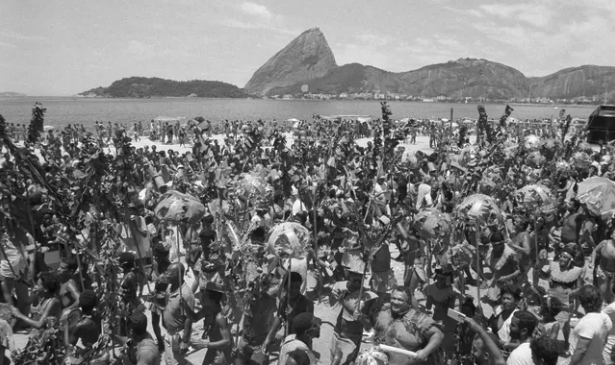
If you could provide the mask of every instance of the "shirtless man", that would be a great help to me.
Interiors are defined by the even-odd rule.
[[[252,365],[259,364],[261,365],[267,363],[268,357],[260,348],[268,336],[270,328],[273,323],[276,310],[276,299],[268,294],[269,287],[268,283],[261,283],[261,292],[256,296],[254,301],[250,306],[250,311],[245,313],[242,320],[242,333],[237,346],[237,357],[234,362],[235,365],[251,364]]]
[[[128,346],[126,363],[134,365],[160,365],[161,359],[156,343],[147,331],[147,317],[142,313],[136,313],[128,317],[128,323],[129,339],[127,343]]]
[[[84,290],[79,296],[79,306],[82,312],[81,317],[77,322],[69,337],[69,345],[75,347],[80,341],[83,348],[76,350],[76,354],[80,356],[87,352],[98,340],[101,333],[101,320],[93,313],[97,305],[97,297],[93,290]]]
[[[609,238],[601,242],[593,251],[589,265],[590,270],[593,269],[594,285],[598,287],[602,293],[607,303],[612,302],[615,296],[612,291],[613,285],[613,279],[615,276],[615,227],[610,227],[609,232]],[[596,267],[594,269],[594,263],[597,263]]]

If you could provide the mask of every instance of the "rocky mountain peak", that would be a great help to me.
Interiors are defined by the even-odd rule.
[[[337,66],[334,55],[329,46],[324,35],[319,28],[312,28],[303,32],[257,70],[245,86],[245,90],[250,93],[263,95],[273,88],[287,86],[321,77]]]

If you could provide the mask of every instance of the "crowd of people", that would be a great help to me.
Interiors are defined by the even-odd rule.
[[[148,133],[139,122],[131,127],[97,122],[95,131],[86,131],[83,125],[67,127],[57,139],[52,131],[24,130],[19,138],[1,116],[0,218],[0,274],[3,304],[0,308],[0,348],[17,364],[78,363],[186,364],[190,350],[207,348],[203,364],[353,364],[357,365],[456,364],[613,364],[615,301],[613,278],[615,271],[615,228],[612,224],[615,190],[611,144],[592,148],[584,142],[583,132],[573,131],[565,114],[551,124],[525,127],[505,123],[513,110],[508,108],[498,123],[488,123],[482,108],[476,126],[439,123],[428,128],[433,153],[408,153],[400,143],[417,137],[420,124],[395,124],[384,102],[380,119],[361,124],[315,118],[289,134],[284,124],[259,121],[213,125],[202,119],[184,125],[152,121]],[[327,348],[313,347],[325,323],[314,314],[324,297],[337,316]],[[138,149],[130,142],[146,137],[164,144],[188,144],[191,152],[159,151],[155,144]],[[25,349],[15,349],[12,333],[30,333]],[[210,137],[217,131],[225,133],[221,142]],[[394,276],[395,266],[403,268],[403,277]],[[370,137],[366,145],[356,143],[361,137]]]

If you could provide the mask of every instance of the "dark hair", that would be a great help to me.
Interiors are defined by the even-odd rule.
[[[558,350],[558,345],[556,341],[545,336],[541,336],[533,339],[530,343],[530,347],[533,357],[537,359],[542,360],[544,365],[556,365],[558,360],[559,351]]]
[[[562,303],[558,298],[551,296],[550,296],[542,302],[541,314],[543,315],[547,315],[552,318],[554,318],[561,312],[563,308],[563,304]]]
[[[65,260],[64,262],[66,265],[67,269],[73,272],[77,271],[79,267],[78,262],[74,256],[71,256],[71,257]]]
[[[487,334],[491,339],[496,346],[500,349],[503,348],[500,346],[500,342],[501,342],[499,338],[495,333],[491,332],[487,332]],[[485,342],[481,335],[477,333],[476,334],[474,337],[474,339],[480,339],[483,343],[483,347]]]
[[[220,303],[224,297],[224,293],[222,292],[206,289],[205,288],[206,297],[211,300],[217,303]]]
[[[501,289],[500,294],[500,298],[504,296],[506,294],[511,294],[517,301],[521,299],[521,290],[518,286],[509,283],[504,285]]]
[[[600,312],[603,302],[603,298],[598,288],[591,285],[585,285],[580,288],[578,294],[578,298],[586,313],[595,312]]]
[[[398,285],[392,289],[391,294],[394,290],[395,291],[401,292],[407,295],[408,299],[408,301],[410,301],[412,297],[412,293],[409,288],[409,287]]]
[[[85,289],[79,296],[79,306],[86,312],[92,311],[96,306],[97,304],[97,297],[94,291],[93,290]]]
[[[469,296],[461,305],[461,310],[464,307],[468,308],[471,312],[473,314],[475,314],[477,310],[477,306],[474,303],[473,298],[469,298]]]
[[[148,321],[146,315],[140,312],[138,312],[133,314],[128,317],[128,328],[132,330],[134,334],[139,336],[147,333],[147,329]]]
[[[310,359],[308,355],[305,351],[297,349],[289,353],[288,356],[289,359],[293,359],[298,365],[308,365],[311,363]]]
[[[518,311],[514,313],[514,317],[519,320],[519,330],[526,329],[528,336],[531,336],[535,329],[538,324],[538,319],[531,312],[527,311]]]
[[[504,241],[504,237],[502,233],[500,231],[496,231],[491,234],[490,241],[492,243],[498,243]]]
[[[57,293],[59,290],[61,286],[60,281],[57,276],[57,275],[51,272],[40,272],[38,278],[40,279],[42,283],[44,288],[46,289],[48,293],[53,294]]]
[[[129,252],[122,252],[119,257],[119,261],[122,266],[126,266],[130,268],[133,268],[135,263],[135,255]]]
[[[297,283],[301,284],[303,283],[303,279],[301,275],[297,272],[291,272],[290,275],[290,279],[291,283]],[[288,283],[287,281],[286,283]]]

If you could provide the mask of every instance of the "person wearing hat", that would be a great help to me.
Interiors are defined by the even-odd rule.
[[[312,313],[300,313],[292,319],[290,333],[284,340],[281,347],[278,359],[278,365],[287,364],[289,354],[298,351],[305,353],[310,359],[309,365],[316,365],[318,361],[308,344],[311,344],[315,328],[318,327],[318,322]]]

